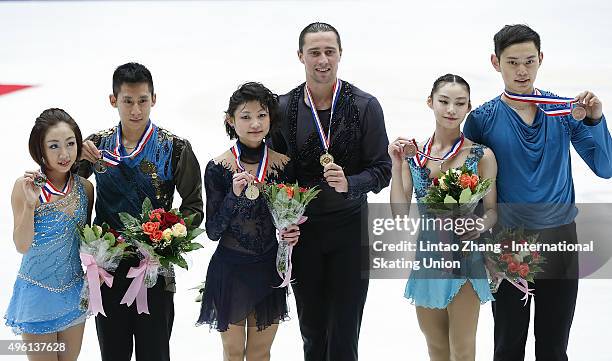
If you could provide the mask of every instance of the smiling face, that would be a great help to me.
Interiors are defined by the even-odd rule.
[[[47,170],[63,173],[68,172],[77,159],[78,147],[76,136],[70,125],[64,122],[59,122],[47,130],[42,143],[45,166]]]
[[[298,57],[305,67],[306,77],[308,83],[330,84],[336,81],[338,67],[341,57],[341,53],[336,34],[332,31],[307,33],[304,38],[303,48],[298,51]]]
[[[241,143],[251,148],[257,148],[262,142],[268,133],[270,128],[270,116],[268,111],[259,101],[253,100],[239,105],[232,116],[227,118],[227,123],[232,127],[233,127]]]
[[[501,73],[504,83],[505,89],[513,93],[524,94],[532,94],[537,73],[543,58],[543,54],[538,51],[533,41],[514,44],[504,49],[499,57],[492,55],[491,60],[494,67],[497,71]]]
[[[447,129],[454,129],[459,128],[465,117],[471,109],[469,98],[470,94],[465,86],[455,82],[447,82],[437,88],[432,97],[428,97],[428,105],[433,110],[436,119],[437,125]]]
[[[156,98],[155,94],[151,94],[148,83],[144,82],[140,83],[123,83],[116,97],[110,94],[110,101],[112,106],[118,109],[122,126],[127,126],[135,128],[146,125],[149,119],[151,109],[155,104]]]

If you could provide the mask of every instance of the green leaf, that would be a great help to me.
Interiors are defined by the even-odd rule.
[[[197,215],[196,213],[193,213],[184,218],[185,224],[185,225],[187,228],[191,227],[192,224],[194,219]]]
[[[470,200],[472,196],[472,193],[469,187],[467,188],[465,188],[460,194],[459,199],[459,203],[468,203]]]
[[[446,204],[457,204],[457,200],[449,195],[446,195],[443,202]]]
[[[180,255],[173,256],[173,263],[174,263],[180,267],[185,269],[188,270],[188,265],[185,259],[179,254]]]
[[[140,226],[139,224],[139,220],[128,213],[126,212],[122,212],[118,214],[121,221],[126,228]]]
[[[200,235],[205,232],[205,230],[200,228],[196,228],[192,230],[189,233],[191,237],[191,239],[195,239],[196,238]]]
[[[142,206],[142,213],[145,214],[149,214],[152,210],[153,209],[151,201],[148,197],[144,199]]]
[[[196,242],[194,242],[185,245],[185,252],[188,252],[203,248],[204,247],[200,244]]]
[[[83,234],[85,241],[89,242],[94,240],[98,238],[95,236],[95,232],[89,227],[85,227],[83,230]]]

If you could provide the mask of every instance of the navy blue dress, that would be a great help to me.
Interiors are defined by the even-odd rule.
[[[243,194],[237,198],[232,190],[232,177],[236,170],[235,158],[229,150],[219,157],[210,161],[206,167],[204,180],[206,195],[206,221],[205,225],[208,237],[219,244],[211,259],[208,269],[202,298],[201,313],[196,325],[207,324],[221,332],[226,331],[231,324],[244,326],[247,318],[255,320],[259,331],[288,318],[287,295],[287,288],[276,288],[283,280],[277,275],[275,263],[277,250],[276,230],[262,192],[256,200],[250,200]],[[270,150],[265,182],[270,183],[283,183],[292,182],[290,158]],[[243,145],[241,159],[243,163],[257,164],[261,158],[262,148],[250,149]]]

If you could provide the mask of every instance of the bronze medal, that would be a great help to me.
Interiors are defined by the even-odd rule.
[[[332,155],[326,152],[325,154],[321,155],[320,160],[320,164],[324,167],[328,164],[333,163],[334,161],[334,159]]]
[[[245,195],[248,199],[252,200],[256,200],[259,196],[259,194],[260,192],[258,187],[253,184],[249,184],[246,189],[245,191]]]
[[[405,158],[410,159],[408,158],[413,158],[417,153],[417,148],[414,144],[410,143],[408,143],[407,145],[406,143],[404,150],[405,154]]]
[[[96,161],[93,166],[95,172],[101,174],[105,173],[107,171],[107,167],[103,160],[101,159],[100,159]]]
[[[587,113],[585,107],[581,104],[575,104],[575,105],[571,111],[571,114],[573,118],[579,121],[581,121],[586,118]]]
[[[33,180],[33,184],[37,187],[41,188],[46,184],[47,180],[47,178],[45,174],[41,172],[38,172],[35,176]]]

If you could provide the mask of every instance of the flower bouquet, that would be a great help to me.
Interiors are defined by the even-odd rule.
[[[492,179],[486,178],[482,179],[464,165],[459,169],[452,168],[432,180],[432,185],[428,188],[428,192],[424,199],[429,212],[437,215],[448,216],[462,216],[472,213],[481,199],[490,191],[492,183]]]
[[[495,235],[492,239],[486,241],[495,245],[491,248],[496,251],[486,251],[486,258],[487,270],[491,279],[490,286],[492,292],[496,292],[499,286],[505,279],[518,289],[524,293],[523,300],[527,303],[529,295],[533,295],[533,289],[528,289],[528,282],[534,282],[535,275],[542,270],[541,265],[545,262],[545,258],[540,255],[538,251],[528,251],[528,245],[537,244],[538,234],[526,235],[523,229],[520,228],[515,230],[505,229]]]
[[[132,253],[125,250],[129,245],[118,232],[114,230],[107,224],[103,222],[102,226],[96,225],[91,226],[86,226],[80,230],[81,241],[80,250],[80,256],[82,263],[86,268],[86,276],[81,294],[80,307],[83,310],[87,310],[95,316],[100,313],[106,317],[102,304],[100,288],[102,283],[106,283],[108,287],[112,287],[113,281],[113,276],[108,272],[114,272],[118,266],[123,256]]]
[[[192,241],[205,231],[192,225],[195,215],[183,216],[176,208],[169,211],[161,209],[153,209],[151,201],[145,197],[140,215],[136,217],[124,212],[118,214],[124,226],[123,236],[137,248],[141,257],[140,266],[130,268],[126,277],[134,279],[121,302],[130,305],[136,300],[138,312],[149,313],[146,295],[146,289],[154,286],[159,275],[171,274],[171,265],[175,264],[187,270],[189,266],[182,254],[202,248],[201,244]]]
[[[294,224],[300,224],[306,221],[306,217],[303,216],[308,203],[315,199],[320,191],[316,187],[310,188],[299,187],[297,183],[295,184],[269,184],[264,186],[264,195],[266,200],[276,228],[280,230]],[[292,266],[291,261],[292,248],[287,241],[281,240],[277,230],[277,239],[279,243],[277,254],[276,263],[277,272],[284,281],[277,287],[285,287],[290,283]]]

